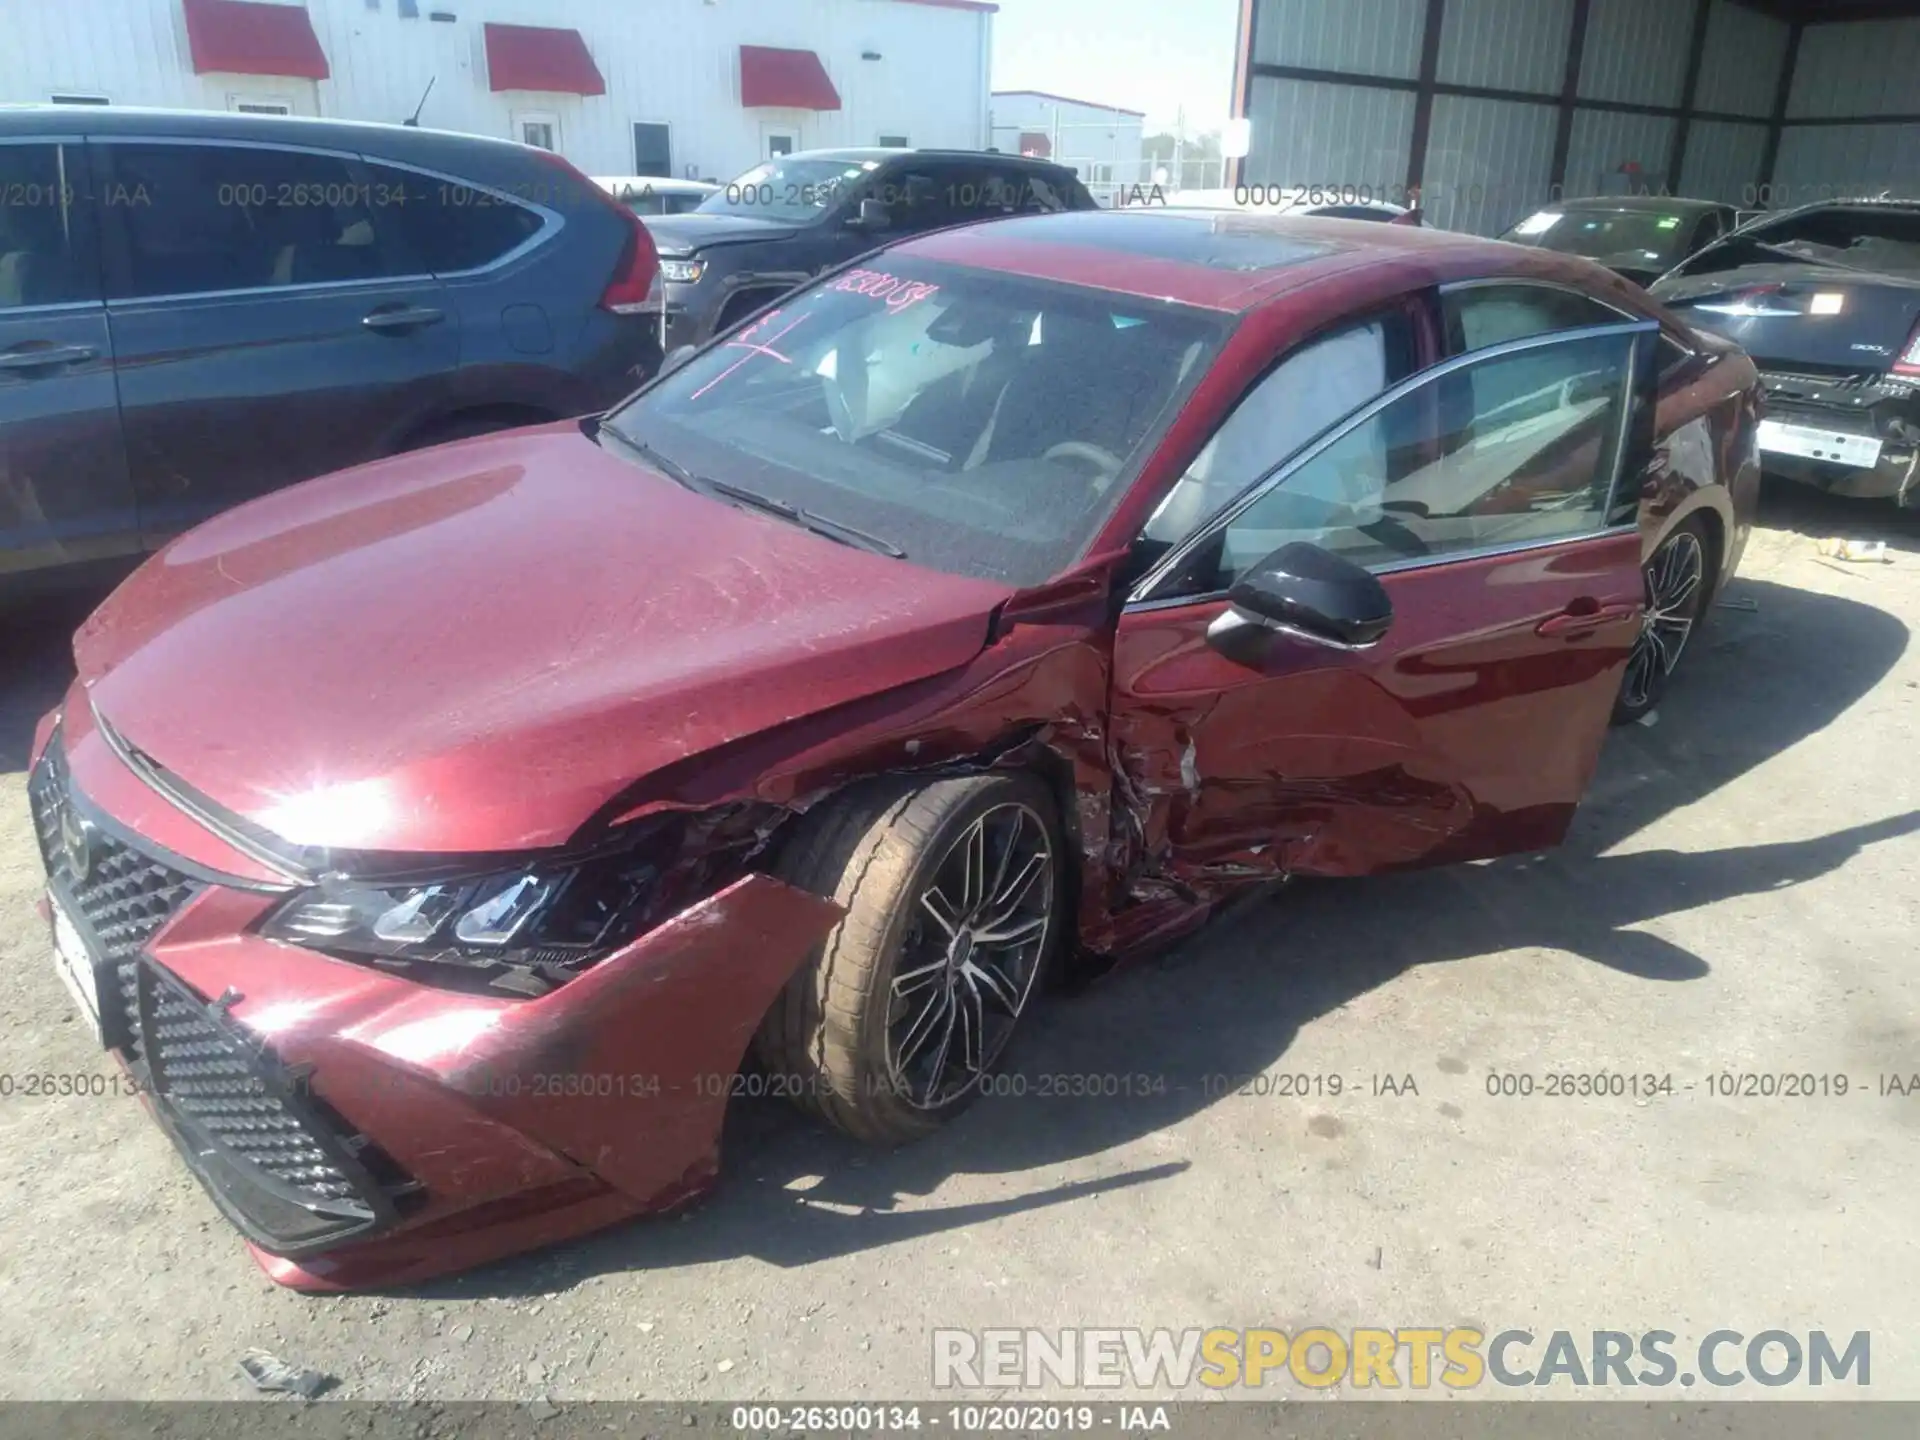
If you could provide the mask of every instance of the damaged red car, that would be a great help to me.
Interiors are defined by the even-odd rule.
[[[80,630],[77,682],[37,734],[30,785],[59,971],[182,1155],[275,1281],[309,1290],[403,1284],[679,1204],[713,1182],[730,1082],[748,1064],[854,1135],[893,1144],[929,1133],[976,1093],[1055,964],[1132,953],[1190,929],[1236,889],[1287,875],[1351,876],[1550,845],[1563,837],[1610,722],[1652,706],[1747,538],[1757,477],[1752,364],[1585,261],[1414,228],[1165,211],[1020,218],[911,240],[826,276],[677,365],[607,416],[452,444],[318,480],[226,513],[158,552]]]

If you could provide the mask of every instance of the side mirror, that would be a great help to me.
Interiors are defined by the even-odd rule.
[[[1357,649],[1375,644],[1389,630],[1393,616],[1390,596],[1374,575],[1350,561],[1311,544],[1295,542],[1279,549],[1246,571],[1228,592],[1230,607],[1209,629],[1208,639],[1225,653],[1234,654],[1262,632],[1282,628],[1340,648]]]
[[[885,203],[877,199],[867,198],[860,201],[857,213],[849,219],[849,227],[862,230],[881,231],[891,226],[891,211]]]
[[[668,352],[661,362],[658,373],[663,376],[680,368],[697,353],[698,347],[692,344],[683,344]]]

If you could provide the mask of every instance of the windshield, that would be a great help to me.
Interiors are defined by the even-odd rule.
[[[703,200],[697,208],[700,213],[732,215],[798,223],[811,223],[836,206],[851,187],[877,168],[879,162],[820,158],[780,158],[756,166]]]
[[[752,326],[697,356],[609,417],[608,426],[690,477],[717,480],[865,533],[935,569],[1022,585],[1049,579],[1079,553],[1129,482],[1135,461],[1159,434],[1214,355],[1227,327],[1223,318],[1182,307],[992,273],[879,256],[875,267],[845,270],[761,316]]]
[[[1665,266],[1680,256],[1692,228],[1686,216],[1647,210],[1597,210],[1571,209],[1539,211],[1512,229],[1502,238],[1591,259],[1634,260]]]

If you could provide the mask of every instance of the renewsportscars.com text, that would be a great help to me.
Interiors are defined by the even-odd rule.
[[[936,1389],[1233,1389],[1292,1383],[1320,1390],[1344,1385],[1355,1390],[1503,1387],[1706,1387],[1871,1386],[1871,1336],[1864,1330],[1837,1338],[1824,1331],[1718,1329],[1691,1343],[1671,1332],[1483,1330],[1471,1328],[1307,1328],[1290,1333],[1275,1329],[1004,1329],[932,1331],[932,1379]]]

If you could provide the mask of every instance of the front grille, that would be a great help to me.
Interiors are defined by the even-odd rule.
[[[111,964],[131,959],[200,888],[191,877],[136,848],[99,825],[80,818],[81,802],[72,789],[57,739],[49,745],[29,784],[29,798],[39,847],[49,877],[86,924],[101,956]],[[84,846],[68,845],[68,831],[77,825],[84,836]],[[74,856],[84,855],[84,872],[75,873]]]
[[[152,938],[204,886],[98,816],[74,789],[56,736],[29,780],[30,810],[50,882],[81,926],[103,976],[104,1003],[108,1043],[119,1048],[187,1162],[223,1211],[253,1240],[277,1254],[296,1255],[330,1247],[396,1217],[395,1197],[415,1197],[419,1188],[391,1160],[358,1135],[253,1035],[143,952]]]
[[[179,1116],[235,1159],[317,1202],[352,1201],[360,1189],[344,1168],[351,1163],[335,1144],[295,1113],[289,1085],[276,1083],[276,1066],[266,1051],[169,973],[150,961],[135,961],[123,976],[123,991],[132,1002],[134,1026],[154,1092]]]

